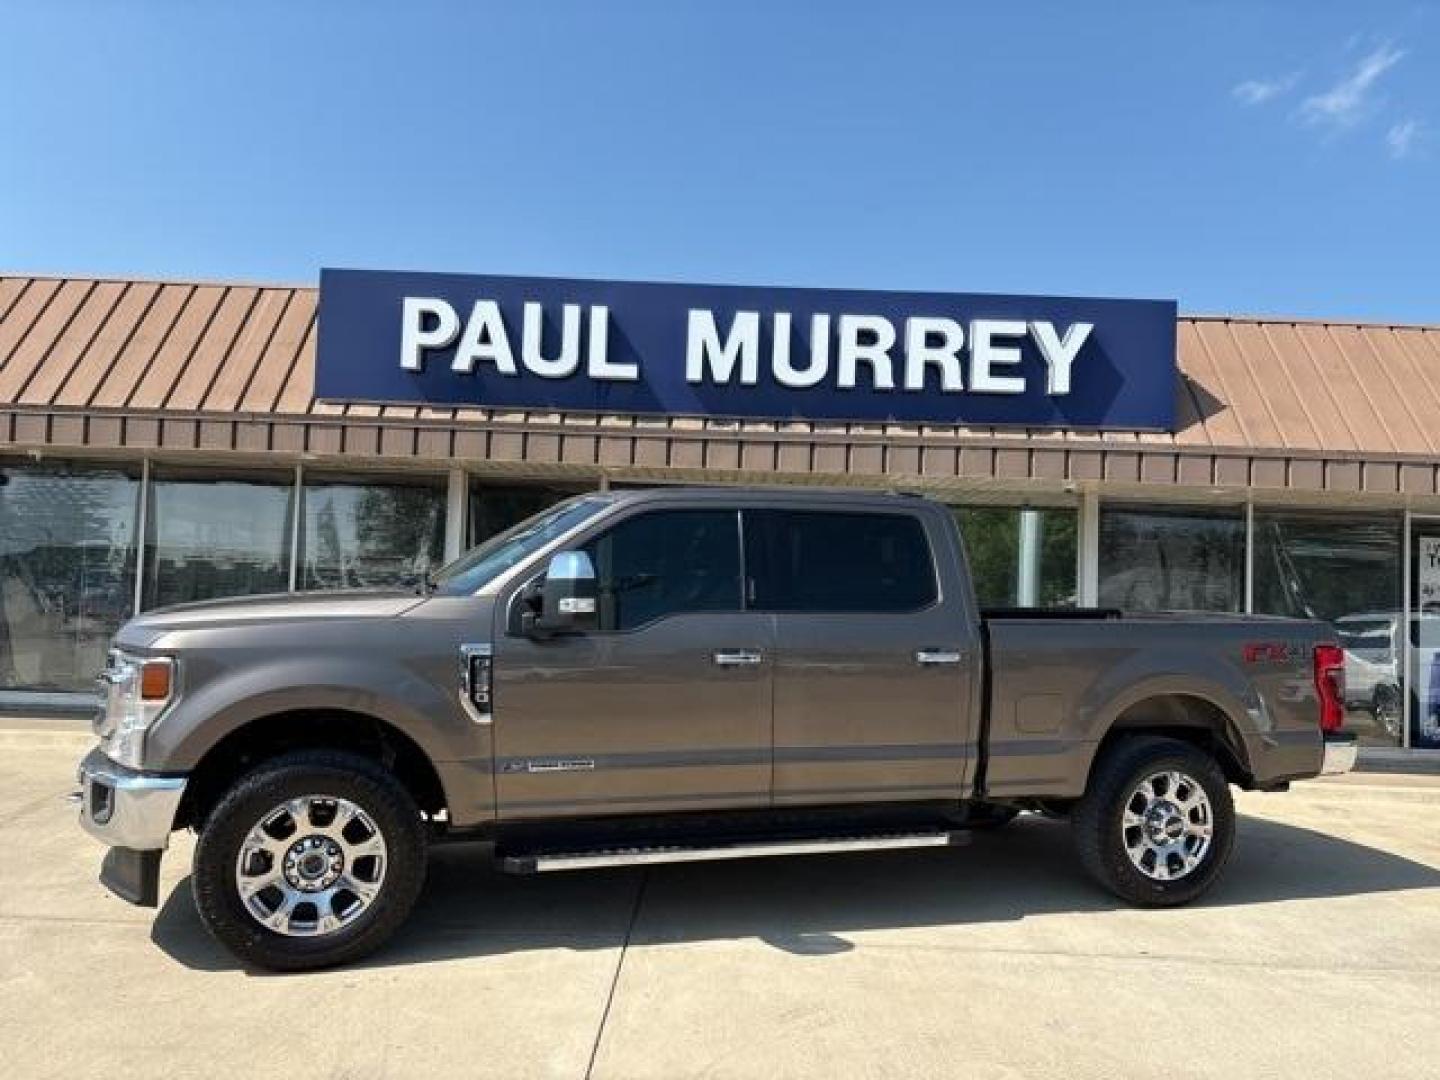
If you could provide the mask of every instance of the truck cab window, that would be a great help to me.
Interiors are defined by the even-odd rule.
[[[584,545],[596,568],[599,603],[599,629],[603,631],[631,631],[668,615],[692,612],[741,610],[739,521],[735,511],[679,510],[643,514],[626,520]]]
[[[921,521],[911,515],[767,510],[746,513],[747,568],[752,580],[750,606],[756,610],[791,612],[907,612],[926,607],[937,599],[936,575],[931,552]]]

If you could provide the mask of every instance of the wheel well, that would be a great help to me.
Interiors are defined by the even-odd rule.
[[[1169,737],[1190,743],[1215,758],[1229,782],[1246,789],[1253,787],[1253,778],[1246,767],[1243,748],[1239,745],[1225,710],[1207,699],[1185,694],[1165,694],[1144,699],[1129,706],[1117,717],[1097,748],[1094,761],[1098,762],[1112,744],[1122,739],[1143,734]]]
[[[426,754],[412,739],[391,725],[368,714],[338,710],[300,710],[276,714],[257,719],[232,732],[210,749],[191,773],[174,827],[201,826],[215,805],[240,777],[264,761],[290,751],[317,748],[349,751],[375,760],[394,774],[426,814],[433,818],[445,808],[444,792],[439,777]]]

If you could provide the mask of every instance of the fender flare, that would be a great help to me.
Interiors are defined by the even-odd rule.
[[[1221,720],[1221,728],[1214,733],[1244,775],[1254,776],[1254,751],[1252,740],[1258,731],[1263,729],[1265,707],[1258,693],[1232,665],[1218,661],[1203,666],[1212,670],[1182,674],[1154,674],[1124,681],[1119,686],[1106,687],[1107,693],[1090,711],[1089,742],[1092,749],[1085,773],[1088,778],[1105,738],[1124,729],[1120,722],[1128,710],[1147,701],[1162,698],[1192,699],[1214,711]],[[1180,731],[1194,724],[1175,725]]]
[[[323,667],[327,682],[314,682],[317,671],[315,657],[287,658],[237,670],[208,683],[192,696],[181,695],[174,713],[162,716],[150,733],[150,739],[160,742],[165,768],[183,772],[194,768],[219,742],[257,721],[289,712],[332,711],[367,717],[395,730],[411,740],[432,764],[469,757],[456,738],[445,738],[433,717],[446,715],[453,703],[442,701],[432,687],[395,665],[329,657]]]

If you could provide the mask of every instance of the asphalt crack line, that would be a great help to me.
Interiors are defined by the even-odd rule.
[[[0,826],[8,826],[37,811],[53,807],[61,811],[67,816],[74,816],[78,827],[79,803],[67,803],[67,793],[52,793],[43,795],[29,801],[7,807],[0,811]]]
[[[113,918],[81,916],[61,916],[38,913],[34,914],[0,911],[0,925],[17,924],[111,927],[148,925],[150,918],[117,916]]]
[[[641,871],[641,879],[636,891],[635,899],[601,1016],[584,1075],[584,1080],[591,1080],[592,1075],[620,978],[621,974],[638,918],[649,877],[649,869],[644,867]]]
[[[1376,976],[1405,975],[1431,975],[1440,970],[1436,965],[1355,965],[1337,961],[1335,965],[1315,964],[1299,964],[1271,959],[1247,959],[1160,952],[1130,953],[1095,952],[1007,947],[941,945],[926,945],[927,950],[967,956],[1147,964],[1167,964],[1234,969],[1247,969],[1293,975],[1322,974],[1350,974]],[[866,948],[876,953],[909,951],[912,947],[901,942],[869,943]]]

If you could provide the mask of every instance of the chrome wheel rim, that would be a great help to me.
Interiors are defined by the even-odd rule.
[[[1211,803],[1202,785],[1187,773],[1169,770],[1146,776],[1132,791],[1122,810],[1121,835],[1129,860],[1144,876],[1157,881],[1171,881],[1187,877],[1204,860],[1213,839],[1214,818]]]
[[[312,937],[331,934],[354,922],[374,903],[383,885],[388,863],[385,840],[374,820],[358,805],[346,799],[319,795],[308,795],[286,801],[263,815],[244,838],[237,857],[235,876],[237,891],[246,910],[260,925],[288,937]]]

